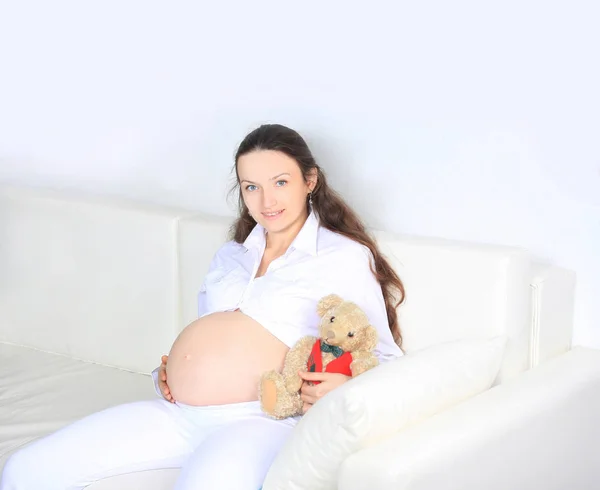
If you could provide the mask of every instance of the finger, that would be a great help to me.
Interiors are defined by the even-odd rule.
[[[161,360],[162,364],[166,364],[168,360],[168,356],[167,355],[163,355],[161,358]]]
[[[312,396],[318,396],[318,393],[322,390],[320,390],[319,386],[315,386],[306,384],[301,387],[301,393],[305,395]]]
[[[324,381],[331,377],[331,373],[309,372],[303,371],[299,371],[298,373],[301,378],[306,381]]]
[[[301,398],[303,402],[307,403],[312,405],[312,404],[316,403],[317,399],[317,397],[303,394],[301,394]]]

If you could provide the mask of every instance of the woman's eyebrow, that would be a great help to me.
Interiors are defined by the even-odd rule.
[[[276,179],[285,175],[290,176],[292,175],[288,173],[282,173],[270,178],[271,181]],[[247,183],[255,185],[255,183],[246,179],[243,179],[239,182],[247,182]]]
[[[275,176],[271,178],[270,179],[270,180],[274,180],[282,176],[286,175],[288,176],[292,176],[288,173],[282,173],[280,174]]]

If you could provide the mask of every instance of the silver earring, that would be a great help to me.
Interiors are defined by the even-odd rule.
[[[313,201],[312,200],[312,190],[309,194],[309,204],[312,208]]]

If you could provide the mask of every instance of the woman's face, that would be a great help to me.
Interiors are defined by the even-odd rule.
[[[274,233],[285,231],[293,225],[304,221],[307,216],[306,203],[308,194],[314,187],[314,182],[307,183],[304,179],[299,166],[295,160],[282,152],[270,150],[258,150],[246,154],[238,158],[237,169],[242,197],[253,218],[269,232]]]

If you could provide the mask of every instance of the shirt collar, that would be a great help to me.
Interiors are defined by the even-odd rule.
[[[319,221],[315,214],[312,210],[302,228],[292,243],[291,246],[298,250],[299,250],[311,255],[316,256],[318,251],[317,246],[318,237]]]
[[[261,225],[257,223],[243,243],[243,245],[247,250],[254,249],[261,250],[264,246],[266,242],[265,239],[265,229]]]
[[[314,212],[311,212],[308,217],[302,228],[294,240],[291,245],[294,249],[299,250],[314,256],[317,256],[317,244],[319,221]],[[266,245],[265,232],[264,227],[257,223],[242,245],[247,249],[254,249],[261,250]]]

